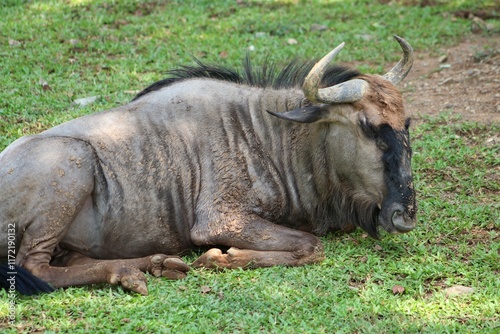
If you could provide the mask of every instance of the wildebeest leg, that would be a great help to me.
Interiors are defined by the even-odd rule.
[[[125,288],[142,294],[147,295],[146,279],[142,272],[148,272],[157,277],[165,277],[169,279],[181,279],[186,277],[186,274],[191,268],[186,264],[177,256],[170,256],[162,254],[157,254],[140,258],[108,260],[94,259],[83,255],[77,252],[68,252],[63,255],[52,262],[66,270],[85,270],[89,272],[98,267],[97,275],[101,272],[107,273],[104,281],[113,284],[120,284]],[[61,281],[59,281],[64,286],[79,284],[65,284]],[[101,279],[105,277],[101,275]]]
[[[179,259],[170,258],[162,254],[155,255],[136,259],[112,260],[97,260],[89,261],[85,264],[78,264],[67,267],[57,267],[44,264],[36,266],[27,265],[26,268],[36,276],[56,287],[78,286],[101,283],[120,284],[123,288],[147,295],[146,277],[143,272],[149,271],[156,276],[162,276],[173,279],[179,279],[185,277],[189,267]]]
[[[211,249],[198,258],[193,264],[194,267],[222,268],[259,267],[266,267],[278,265],[297,266],[305,264],[320,262],[323,258],[323,247],[320,240],[315,236],[309,233],[292,229],[271,223],[259,217],[248,217],[244,218],[224,220],[223,224],[215,226],[195,227],[192,232],[193,241],[198,245],[219,245],[232,247],[225,253],[216,248]]]
[[[186,277],[186,274],[191,268],[181,260],[180,257],[176,256],[161,254],[157,254],[140,258],[128,259],[110,260],[94,259],[74,251],[72,252],[68,252],[58,261],[59,265],[64,267],[71,266],[94,264],[104,263],[105,262],[109,263],[118,261],[122,264],[128,266],[135,267],[143,272],[147,272],[157,277],[165,277],[171,279],[182,279]]]

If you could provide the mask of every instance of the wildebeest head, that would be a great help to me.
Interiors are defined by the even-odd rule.
[[[335,156],[335,169],[341,182],[357,203],[363,203],[366,212],[355,214],[359,221],[346,223],[354,223],[365,229],[372,237],[377,237],[377,225],[391,233],[405,233],[414,229],[416,221],[416,203],[411,170],[411,151],[408,128],[409,122],[405,115],[402,96],[395,86],[406,77],[413,64],[413,51],[410,45],[400,37],[394,36],[404,51],[404,57],[388,72],[383,76],[369,75],[361,75],[354,79],[330,87],[320,88],[322,78],[327,66],[344,45],[340,45],[318,62],[312,69],[305,79],[302,88],[308,102],[301,108],[282,113],[270,113],[280,118],[305,123],[321,122],[336,123],[335,136],[329,137],[328,145],[337,152],[343,152],[341,156]],[[348,131],[338,131],[338,127],[345,127]]]

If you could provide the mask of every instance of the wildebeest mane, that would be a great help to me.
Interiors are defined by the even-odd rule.
[[[266,59],[262,66],[254,67],[248,55],[243,62],[242,70],[239,71],[233,68],[216,65],[205,64],[199,60],[195,59],[196,65],[190,66],[182,66],[167,72],[168,77],[154,83],[137,94],[134,99],[135,100],[149,93],[183,80],[195,78],[207,78],[266,88],[268,87],[276,89],[301,87],[305,78],[316,62],[317,61],[304,61],[294,60],[284,67],[279,67],[273,62]],[[347,81],[360,75],[357,70],[337,65],[332,65],[326,70],[321,83],[321,87],[326,87]]]
[[[316,208],[316,216],[313,223],[313,232],[317,235],[324,235],[329,232],[341,230],[348,233],[354,231],[358,226],[365,231],[373,238],[378,239],[377,225],[378,226],[377,218],[379,211],[378,205],[373,201],[362,194],[358,195],[351,188],[342,185],[339,189],[335,188],[330,194],[325,202]]]

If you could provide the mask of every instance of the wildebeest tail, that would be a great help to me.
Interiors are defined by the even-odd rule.
[[[29,296],[43,292],[51,292],[55,290],[51,285],[37,277],[27,270],[19,266],[6,263],[0,265],[0,287],[8,291],[15,290],[24,295],[28,295]]]

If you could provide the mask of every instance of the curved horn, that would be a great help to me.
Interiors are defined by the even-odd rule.
[[[359,79],[354,79],[331,87],[319,89],[319,85],[327,67],[327,66],[340,51],[344,47],[345,43],[343,42],[325,56],[318,62],[314,66],[305,78],[302,89],[307,99],[312,102],[333,103],[345,103],[354,102],[360,100],[368,86],[366,81]]]
[[[382,77],[391,82],[395,85],[399,84],[406,76],[408,74],[412,67],[414,59],[413,54],[413,49],[410,44],[400,37],[396,35],[393,36],[400,45],[402,49],[404,54],[400,61],[390,70]]]

